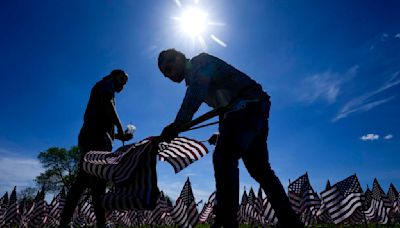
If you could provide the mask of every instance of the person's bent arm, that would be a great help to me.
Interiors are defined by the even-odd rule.
[[[201,105],[203,101],[202,98],[205,96],[203,95],[204,91],[198,86],[194,85],[195,86],[190,86],[188,87],[184,98],[179,111],[174,122],[174,123],[179,125],[188,122],[192,120],[194,113],[198,110]]]
[[[191,120],[194,114],[199,108],[202,102],[199,88],[195,86],[188,86],[186,93],[179,111],[174,122],[165,127],[162,132],[160,136],[161,141],[169,142],[176,137],[177,137],[181,130],[181,125]]]

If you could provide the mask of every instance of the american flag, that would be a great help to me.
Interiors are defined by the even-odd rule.
[[[134,226],[137,221],[136,222],[137,212],[134,210],[130,210],[132,211],[113,211],[113,216],[112,220],[114,221],[114,225],[125,226],[129,226],[127,227]]]
[[[122,220],[121,219],[122,224],[126,224],[126,226],[131,226],[133,227],[139,225],[140,223],[139,218],[140,220],[139,214],[137,210],[132,210],[125,212],[125,214]]]
[[[396,202],[399,196],[399,194],[397,190],[393,184],[391,183],[389,187],[387,195],[389,200],[392,205]]]
[[[8,196],[8,192],[6,192],[2,197],[0,200],[0,225],[3,224],[4,220],[4,217],[8,208],[9,197]]]
[[[8,204],[8,207],[4,217],[4,224],[7,224],[11,226],[19,226],[21,221],[21,216],[19,212],[19,205],[17,201],[16,188],[16,186],[15,186],[10,196]]]
[[[271,203],[268,201],[268,197],[265,197],[263,201],[263,207],[262,218],[264,218],[265,223],[271,225],[276,225],[278,222],[278,220],[275,214],[274,208],[273,210]]]
[[[63,187],[62,190],[54,197],[49,206],[48,220],[48,224],[51,226],[55,226],[59,224],[59,223],[61,212],[65,204],[66,198],[65,190]]]
[[[328,210],[328,208],[325,202],[322,200],[321,206],[318,210],[316,216],[317,214],[317,219],[319,222],[320,223],[328,224],[332,224],[333,222]],[[329,180],[328,179],[324,192],[330,191],[329,190],[331,189],[331,185]]]
[[[263,216],[263,195],[262,190],[260,185],[258,191],[255,201],[254,209],[257,216],[257,220],[259,224],[263,224],[262,225],[266,223],[265,218]]]
[[[214,191],[210,196],[206,204],[204,204],[203,208],[199,216],[199,222],[202,223],[206,223],[208,222],[210,217],[212,217],[214,213],[213,212],[216,201],[216,192]]]
[[[261,216],[263,209],[263,195],[261,187],[261,185],[258,190],[257,197],[255,201],[255,210],[256,212],[259,216],[259,220],[261,223],[262,219],[261,221]]]
[[[189,227],[189,222],[187,210],[187,207],[184,201],[179,197],[178,198],[175,203],[175,205],[171,213],[171,216],[174,222],[174,224],[178,225],[180,227]]]
[[[113,183],[112,191],[107,192],[103,198],[102,203],[103,207],[109,210],[149,209],[153,209],[159,194],[157,185],[156,164],[156,155],[157,151],[154,144],[151,140],[145,140],[126,146],[117,150],[116,153],[100,151],[92,151],[86,154],[83,163],[83,169],[90,174]]]
[[[103,206],[108,209],[118,209],[122,210],[135,209],[143,209],[145,210],[154,209],[159,192],[157,185],[156,162],[156,156],[158,153],[160,159],[169,162],[173,167],[176,173],[178,172],[203,156],[209,152],[201,142],[183,137],[176,138],[169,143],[161,143],[154,145],[159,142],[153,136],[146,139],[120,148],[115,153],[100,151],[92,151],[86,154],[83,163],[83,169],[88,173],[114,183],[113,191],[106,194],[103,200]]]
[[[152,215],[152,211],[148,210],[139,210],[141,211],[137,211],[137,214],[140,218],[140,225],[146,225],[144,226],[150,225],[150,220]]]
[[[149,220],[149,224],[152,225],[156,225],[163,224],[167,223],[164,220],[165,216],[171,212],[172,211],[172,207],[169,206],[164,195],[162,191],[161,190],[159,199],[157,200],[156,207],[152,212],[151,216]]]
[[[251,188],[248,194],[247,194],[246,190],[244,190],[241,203],[239,207],[238,214],[238,219],[239,223],[248,224],[254,224],[258,222],[257,214],[254,208],[255,206],[255,195],[253,189]]]
[[[293,182],[289,184],[288,189],[288,194],[290,203],[291,202],[293,210],[298,214],[299,214],[302,221],[304,223],[307,225],[312,225],[315,221],[318,209],[321,207],[321,201],[311,186],[307,172],[301,176]]]
[[[78,207],[78,216],[82,218],[83,221],[85,226],[89,226],[94,224],[96,220],[96,219],[92,202],[88,195],[85,195],[83,199],[79,202]]]
[[[331,188],[321,192],[321,196],[323,203],[331,218],[334,224],[344,223],[347,220],[351,220],[353,221],[359,218],[360,211],[362,207],[362,199],[363,193],[357,177],[355,174],[335,184]],[[356,222],[362,222],[361,220]]]
[[[247,205],[245,206],[245,210],[246,218],[248,219],[248,223],[253,224],[259,223],[258,222],[258,214],[255,208],[256,206],[255,201],[256,203],[256,197],[252,187],[251,186],[248,196],[247,201]]]
[[[208,153],[208,149],[201,142],[191,139],[184,137],[177,137],[169,143],[163,142],[159,143],[159,149],[158,153],[160,161],[165,161],[169,163],[174,169],[175,173],[179,172]]]
[[[20,219],[21,217],[20,222],[20,226],[27,226],[26,219],[25,219],[27,204],[25,196],[20,202],[19,205]]]
[[[389,213],[389,217],[391,221],[391,223],[395,223],[395,221],[400,220],[400,216],[399,194],[397,190],[393,184],[391,183],[389,187],[387,195],[391,205],[391,209]]]
[[[22,223],[23,225],[27,226],[29,225],[32,218],[33,218],[33,214],[35,207],[35,203],[34,201],[28,204],[25,205],[26,209],[22,218],[23,218]]]
[[[387,223],[389,219],[388,215],[391,207],[389,199],[384,192],[381,187],[377,179],[375,178],[373,182],[372,197],[370,208],[365,212],[366,216],[366,218],[370,221],[376,222],[381,224],[385,224]]]
[[[114,210],[111,211],[107,211],[106,213],[106,217],[110,224],[117,226],[117,225],[124,226],[132,226],[131,223],[132,225],[135,216],[133,216],[132,224],[127,218],[128,211]],[[133,212],[131,213],[135,214],[136,210],[132,210],[128,212]]]
[[[179,197],[185,204],[188,223],[188,225],[193,227],[197,224],[199,216],[196,205],[195,200],[192,189],[190,181],[188,177],[187,180],[184,185]]]
[[[245,188],[244,190],[238,212],[237,213],[238,220],[239,224],[243,224],[247,222],[247,220],[245,210],[245,206],[247,205],[248,201],[248,196]]]
[[[372,192],[367,185],[367,189],[364,193],[364,196],[363,207],[365,210],[369,209],[372,201]]]
[[[249,192],[247,200],[248,200],[248,203],[253,205],[254,204],[255,204],[256,197],[254,191],[252,187],[251,187]]]
[[[31,212],[30,225],[33,227],[40,227],[45,225],[47,221],[47,203],[45,200],[45,192],[43,187],[42,190],[39,192],[37,194],[34,201],[34,208],[31,208],[34,210]]]

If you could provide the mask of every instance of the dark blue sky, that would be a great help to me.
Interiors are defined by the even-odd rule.
[[[173,120],[184,95],[185,87],[166,80],[158,70],[156,62],[159,51],[173,47],[186,53],[188,58],[204,51],[219,57],[256,79],[272,97],[269,144],[271,164],[286,187],[288,178],[294,179],[308,171],[312,185],[320,192],[328,178],[334,183],[356,172],[364,189],[376,177],[386,190],[391,181],[400,188],[400,136],[399,122],[400,104],[400,18],[398,14],[399,1],[331,1],[231,0],[167,1],[142,1],[2,1],[0,9],[0,68],[2,82],[0,92],[0,191],[11,190],[13,185],[28,186],[41,169],[36,160],[37,153],[52,146],[69,147],[75,145],[91,87],[114,68],[123,68],[130,76],[128,84],[123,92],[117,95],[117,109],[124,124],[131,122],[137,126],[136,141],[151,135],[158,135],[164,126]],[[165,164],[159,164],[160,187],[175,198],[187,177],[191,177],[196,197],[205,199],[214,189],[211,155],[203,159],[178,175],[173,174],[173,170]],[[189,4],[201,8],[209,14],[210,20],[225,25],[211,26],[203,33],[206,49],[176,29],[177,23],[172,17],[177,17]],[[206,139],[216,130],[215,126],[184,134],[197,139]],[[258,188],[241,165],[241,184]],[[210,39],[213,34],[225,43],[225,47]],[[204,105],[198,114],[210,110]]]

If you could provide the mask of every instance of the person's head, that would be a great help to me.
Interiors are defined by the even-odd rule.
[[[128,74],[126,74],[123,70],[119,69],[114,69],[109,75],[114,83],[115,91],[119,93],[120,92],[122,91],[124,87],[128,80]]]
[[[160,53],[158,59],[158,66],[160,70],[164,75],[166,77],[175,82],[179,83],[184,79],[186,64],[187,60],[184,54],[174,49],[168,49],[161,52]]]

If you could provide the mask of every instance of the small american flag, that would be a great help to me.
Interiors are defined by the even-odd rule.
[[[164,195],[162,191],[160,193],[159,199],[157,200],[156,207],[152,212],[152,214],[149,220],[149,224],[152,225],[156,225],[163,224],[167,223],[164,220],[165,216],[171,212],[172,211],[172,207],[169,206]]]
[[[389,213],[389,219],[391,219],[391,222],[398,220],[400,218],[399,203],[399,194],[397,190],[393,184],[391,183],[389,188],[388,191],[387,195],[391,205],[391,210]]]
[[[5,214],[4,219],[4,223],[10,225],[10,227],[13,226],[19,226],[21,221],[21,216],[19,212],[19,205],[17,201],[16,188],[15,186],[10,196],[8,204],[8,208]]]
[[[263,211],[261,216],[265,219],[264,221],[266,224],[275,225],[278,223],[278,220],[275,214],[275,212],[273,208],[272,207],[271,203],[269,202],[267,196],[263,201]]]
[[[193,227],[197,224],[199,216],[196,205],[195,200],[192,189],[190,181],[188,177],[187,180],[184,185],[180,195],[179,198],[181,198],[183,202],[184,202],[186,206],[186,210],[188,222],[188,224],[192,226]]]
[[[207,223],[209,220],[209,218],[213,216],[213,212],[216,201],[216,192],[214,191],[210,196],[207,203],[204,206],[200,214],[199,218],[199,222],[203,223]]]
[[[35,227],[40,227],[45,225],[47,221],[47,208],[48,206],[46,201],[45,200],[45,192],[43,187],[41,191],[37,193],[36,198],[35,196],[34,208],[30,222],[30,226]]]
[[[8,192],[6,192],[0,200],[0,225],[3,224],[4,218],[5,215],[8,207],[8,200],[9,202]]]
[[[180,171],[199,159],[208,153],[208,149],[201,142],[191,139],[184,137],[177,137],[169,143],[163,142],[159,144],[159,149],[158,154],[160,160],[168,162],[174,169],[176,174]]]
[[[370,221],[376,222],[381,224],[385,224],[388,222],[389,216],[388,218],[389,212],[391,207],[389,199],[384,192],[381,187],[377,179],[375,178],[373,182],[372,197],[370,208],[367,210],[366,215],[367,219]]]
[[[65,204],[66,199],[65,198],[65,190],[64,188],[54,197],[49,206],[48,220],[48,224],[52,226],[54,226],[58,225],[61,213],[62,210]]]
[[[362,219],[359,215],[362,208],[362,199],[363,195],[361,187],[358,180],[357,176],[355,174],[335,184],[331,188],[321,192],[321,196],[323,203],[331,218],[334,224],[344,223],[347,219],[353,222],[358,219]],[[361,220],[356,222],[362,222]]]
[[[290,183],[288,187],[288,191],[289,199],[295,212],[299,214],[301,219],[303,223],[307,225],[311,225],[316,222],[316,218],[317,212],[321,206],[321,201],[318,196],[314,191],[309,181],[308,174],[306,173],[300,177],[291,183]]]

